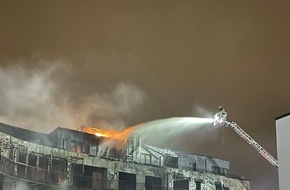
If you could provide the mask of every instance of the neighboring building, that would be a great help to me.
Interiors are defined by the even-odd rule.
[[[276,119],[276,124],[277,144],[277,152],[279,167],[278,166],[279,184],[279,189],[282,190],[288,190],[289,188],[290,174],[290,161],[289,163],[290,157],[290,148],[289,150],[290,143],[289,139],[290,135],[290,113],[284,115],[277,118]]]
[[[0,123],[0,147],[1,155],[0,166],[0,189],[10,190],[19,189],[23,190],[27,189],[38,190],[58,189],[109,190],[219,190],[250,190],[249,181],[241,178],[233,177],[229,176],[229,162],[211,157],[189,154],[142,144],[137,134],[129,138],[125,144],[115,139],[105,138],[75,130],[63,128],[57,128],[49,134],[45,134],[15,127]]]

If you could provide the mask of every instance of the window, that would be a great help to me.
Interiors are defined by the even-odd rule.
[[[148,190],[160,190],[162,189],[161,184],[162,186],[162,178],[159,177],[145,176],[145,189]]]
[[[150,154],[141,154],[141,161],[142,159],[143,163],[148,164],[152,164],[152,160],[150,159],[152,159]]]
[[[202,181],[198,180],[196,182],[195,180],[196,186],[196,190],[201,190],[201,182]]]
[[[76,141],[72,140],[71,139],[71,144],[70,148],[72,148],[70,150],[74,152],[76,152]]]
[[[222,175],[226,175],[227,173],[227,169],[214,166],[212,166],[212,172],[213,174]]]
[[[125,173],[123,172],[119,172],[119,190],[136,190],[136,174]]]
[[[189,190],[189,180],[175,180],[173,183],[173,190]]]
[[[18,162],[22,163],[26,163],[27,152],[19,151],[18,160]]]
[[[215,189],[218,190],[223,190],[221,183],[217,182],[215,182]]]
[[[82,148],[82,152],[85,153],[89,153],[89,145],[86,143],[84,143]]]
[[[164,158],[164,166],[170,167],[173,168],[178,168],[178,157],[166,156]]]
[[[196,163],[195,162],[191,162],[190,165],[192,165],[192,170],[195,171],[196,171]]]
[[[219,182],[215,182],[215,186],[216,190],[230,190],[228,189],[230,188],[226,187]]]

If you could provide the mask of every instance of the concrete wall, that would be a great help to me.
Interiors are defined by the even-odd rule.
[[[282,190],[289,190],[290,172],[290,144],[290,139],[289,141],[290,135],[290,115],[286,115],[288,116],[281,117],[277,119],[276,120],[276,125],[277,145],[277,151],[279,167],[278,169],[279,179],[279,189]]]

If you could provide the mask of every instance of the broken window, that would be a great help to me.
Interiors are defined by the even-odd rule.
[[[75,186],[83,188],[92,188],[93,186],[93,189],[100,190],[106,189],[107,177],[107,170],[104,168],[100,168],[84,165],[84,166],[80,164],[74,164],[72,165],[73,177],[73,182]]]
[[[76,141],[72,140],[71,139],[71,144],[70,149],[71,147],[70,151],[76,152],[76,148],[77,150],[76,145]]]
[[[60,158],[53,158],[52,161],[51,172],[50,179],[52,183],[57,184],[61,184],[65,179],[65,175],[64,171],[66,171],[67,164],[65,160]]]
[[[196,186],[196,190],[201,190],[201,182],[202,181],[198,180],[196,181],[195,182]]]
[[[48,165],[49,161],[48,157],[39,156],[39,167],[44,169],[48,169]]]
[[[153,163],[152,162],[152,160],[150,159],[152,159],[150,154],[141,154],[141,157],[142,163],[149,164]]]
[[[18,161],[18,162],[22,163],[26,163],[27,152],[23,151],[24,150],[19,150]]]
[[[48,173],[49,158],[48,157],[40,156],[39,155],[39,159],[38,157],[39,161],[37,170],[38,172],[38,179],[43,181],[46,180]]]
[[[127,173],[123,172],[119,172],[119,190],[136,190],[136,175],[134,174]]]
[[[10,160],[14,160],[14,156],[15,150],[14,148],[10,148],[9,151],[9,158]]]
[[[215,182],[215,184],[216,190],[223,190],[221,183],[217,182]]]
[[[145,179],[145,189],[148,190],[160,190],[162,189],[161,184],[162,186],[162,178],[158,177],[146,176]]]
[[[164,166],[174,168],[178,168],[178,157],[166,156],[164,158],[163,164],[164,162]]]
[[[229,190],[229,188],[224,186],[224,185],[219,182],[215,182],[215,184],[216,190]]]
[[[213,174],[222,175],[226,175],[227,173],[227,169],[219,167],[213,166],[212,167],[212,172]]]
[[[64,149],[70,151],[71,149],[71,136],[67,136],[69,137],[65,137],[63,140]]]
[[[103,190],[107,189],[107,169],[105,168],[95,168],[95,172],[94,170],[92,178],[93,180],[93,189],[98,190]]]
[[[90,149],[89,151],[89,144],[85,143],[83,144],[82,153],[89,153]]]
[[[37,175],[36,171],[37,161],[37,156],[33,154],[29,154],[28,161],[27,176],[30,179],[35,180]]]
[[[26,176],[26,170],[27,150],[29,150],[25,147],[21,146],[20,148],[19,146],[18,153],[18,160],[17,158],[18,163],[16,164],[17,166],[17,176],[23,178]]]
[[[29,158],[28,163],[30,166],[36,166],[37,160],[37,156],[33,154],[29,154]]]
[[[173,183],[173,190],[189,190],[189,180],[175,180]]]

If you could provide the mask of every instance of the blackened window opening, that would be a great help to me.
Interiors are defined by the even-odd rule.
[[[122,172],[119,172],[119,190],[136,190],[136,175],[134,174],[126,173]]]
[[[162,190],[162,186],[161,188],[162,182],[162,178],[158,177],[149,176],[145,176],[145,189],[148,190]]]

